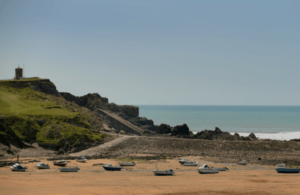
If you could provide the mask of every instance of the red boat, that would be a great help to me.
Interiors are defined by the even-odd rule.
[[[60,160],[62,161],[54,161],[53,164],[57,166],[63,166],[67,165],[67,162],[64,160]]]

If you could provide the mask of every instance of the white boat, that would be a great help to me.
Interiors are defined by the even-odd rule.
[[[199,162],[186,161],[186,162],[181,165],[185,166],[198,166]]]
[[[25,172],[27,168],[28,167],[24,167],[19,164],[20,163],[16,163],[10,167],[12,171]]]
[[[247,165],[247,161],[246,160],[242,160],[242,161],[237,162],[237,164],[242,165]]]
[[[188,159],[183,158],[181,159],[179,159],[179,163],[183,164],[188,161],[186,160]]]
[[[157,168],[157,164],[156,167],[155,171],[153,171],[154,174],[158,176],[172,176],[176,173],[172,170],[174,169],[164,170],[158,170]]]
[[[117,163],[121,166],[135,166],[136,164],[132,161],[133,162],[129,162],[125,161],[126,162],[119,162]]]
[[[76,171],[80,170],[77,166],[75,167],[69,167],[59,168],[60,172],[78,172]]]
[[[51,167],[47,164],[45,164],[41,162],[40,162],[37,164],[37,168],[40,169],[48,169]]]
[[[78,162],[86,162],[87,158],[85,157],[81,157],[75,160]]]
[[[198,173],[203,174],[214,174],[219,173],[218,169],[214,168],[209,168],[207,164],[204,164],[200,167],[198,167]]]

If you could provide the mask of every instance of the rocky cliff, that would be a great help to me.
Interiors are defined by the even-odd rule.
[[[99,114],[106,122],[109,127],[117,130],[118,131],[123,130],[128,133],[133,133],[138,131],[135,131],[136,127],[146,130],[151,130],[149,131],[155,132],[158,127],[154,125],[153,121],[148,119],[144,117],[139,117],[139,107],[130,105],[118,105],[114,103],[109,103],[108,98],[102,97],[97,93],[89,94],[79,97],[73,95],[65,92],[61,92],[60,95],[66,99],[67,101],[74,102],[81,106],[85,107]],[[121,122],[118,117],[120,117],[135,126],[134,128],[129,130],[128,125]],[[112,116],[107,114],[104,112],[98,110],[102,110],[107,111],[114,114]],[[134,133],[139,135],[141,133]]]

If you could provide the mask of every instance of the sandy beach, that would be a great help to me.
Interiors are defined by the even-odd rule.
[[[79,163],[74,160],[68,161],[68,166],[72,166],[77,165],[81,169],[76,173],[63,173],[59,172],[58,167],[53,165],[52,161],[47,161],[46,158],[20,158],[21,164],[28,167],[27,172],[12,172],[9,166],[0,168],[0,187],[1,195],[22,194],[41,194],[50,195],[54,194],[58,195],[63,194],[94,194],[92,195],[120,194],[191,194],[195,195],[200,194],[248,194],[300,194],[300,174],[278,174],[272,166],[252,165],[241,166],[234,163],[213,163],[205,161],[202,157],[188,157],[188,159],[199,161],[200,164],[208,164],[214,167],[228,167],[229,171],[211,175],[202,175],[197,172],[195,167],[188,167],[182,166],[178,163],[178,159],[158,160],[146,160],[136,161],[136,166],[132,167],[126,167],[118,172],[111,172],[105,171],[101,165],[92,166],[95,164],[102,164],[112,163],[117,166],[117,159],[99,159],[89,160],[85,163]],[[172,168],[175,172],[175,176],[154,176],[153,171],[156,165],[161,170]],[[38,162],[28,162],[34,160],[40,160],[51,165],[50,169],[46,170],[39,170],[35,167]]]

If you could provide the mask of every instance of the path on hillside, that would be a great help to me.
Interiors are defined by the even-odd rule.
[[[114,123],[113,126],[115,125],[117,130],[123,130],[128,133],[131,133],[139,135],[143,135],[145,131],[145,130],[135,125],[134,125],[128,121],[122,118],[116,114],[102,109],[98,109],[97,111],[110,117],[116,121],[111,121],[111,123]]]

